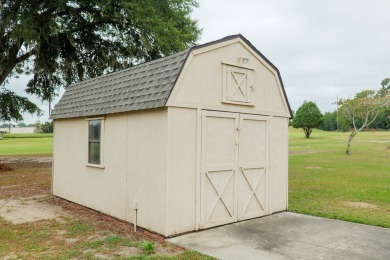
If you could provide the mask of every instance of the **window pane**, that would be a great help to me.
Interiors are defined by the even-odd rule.
[[[89,142],[89,160],[88,162],[92,164],[100,164],[100,142]]]
[[[101,120],[90,120],[89,123],[89,140],[92,141],[100,141],[101,125]]]
[[[100,164],[101,162],[100,150],[101,134],[101,120],[96,119],[98,120],[89,120],[88,123],[88,153],[88,163],[95,164]]]

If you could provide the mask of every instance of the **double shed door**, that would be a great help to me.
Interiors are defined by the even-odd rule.
[[[200,194],[201,198],[200,207],[200,228],[206,228],[247,219],[266,215],[268,211],[269,153],[269,122],[268,117],[255,115],[209,111],[202,111],[202,133]]]

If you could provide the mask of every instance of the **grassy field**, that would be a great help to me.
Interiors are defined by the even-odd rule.
[[[3,134],[0,140],[0,156],[30,156],[51,155],[53,150],[53,134]]]
[[[385,227],[390,227],[390,132],[362,132],[355,137],[352,144],[352,153],[349,157],[345,153],[347,142],[348,133],[341,133],[318,131],[314,131],[311,138],[305,139],[301,129],[290,129],[289,186],[289,210],[301,213]]]

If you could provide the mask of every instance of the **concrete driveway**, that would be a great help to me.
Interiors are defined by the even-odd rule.
[[[341,221],[333,220],[287,212],[284,212],[260,218],[188,234],[168,239],[168,241],[186,248],[192,249],[220,259],[344,259],[390,259],[390,229],[376,227]]]

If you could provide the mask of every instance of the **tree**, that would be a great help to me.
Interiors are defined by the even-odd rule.
[[[318,128],[327,131],[336,131],[336,130],[340,131],[345,132],[350,130],[350,128],[348,120],[346,120],[342,114],[337,115],[337,111],[333,111],[335,112],[326,112],[323,117],[323,124]]]
[[[46,122],[42,124],[41,125],[41,132],[44,133],[53,133],[53,125],[52,121],[47,121],[49,122]]]
[[[378,115],[372,123],[371,125],[376,128],[379,129],[390,129],[390,78],[385,78],[381,83],[382,87],[383,88],[379,89],[376,95],[383,99],[383,103],[384,109],[380,110]]]
[[[389,110],[390,110],[390,78],[386,78],[381,82],[382,88],[378,91],[378,95],[379,95],[384,98],[384,106]]]
[[[140,62],[149,61],[184,49],[194,45],[200,34],[196,21],[192,20],[190,16],[193,9],[197,4],[196,0],[113,0],[109,1],[93,0],[58,1],[46,0],[2,0],[0,7],[0,85],[6,85],[9,78],[25,73],[34,75],[26,87],[26,92],[37,96],[43,101],[51,102],[61,86],[65,86],[78,81],[98,76],[111,71],[129,67]],[[12,110],[23,110],[32,111],[32,104],[24,102],[18,107],[8,108]],[[17,96],[8,89],[0,90],[0,96],[10,94]]]
[[[351,154],[351,144],[354,137],[361,131],[365,128],[369,126],[377,117],[379,113],[383,110],[385,106],[388,101],[386,97],[381,95],[379,90],[378,92],[372,90],[364,90],[363,92],[357,93],[353,99],[339,99],[340,110],[343,114],[345,118],[347,118],[353,127],[353,130],[348,139],[348,144],[346,152],[347,156]]]
[[[335,114],[335,112],[325,112],[323,116],[323,123],[319,128],[326,131],[333,131],[337,130],[337,117]]]
[[[390,91],[390,78],[384,78],[386,79],[382,80],[381,85],[382,85],[382,89],[379,91],[381,92],[385,90]]]
[[[309,102],[305,101],[304,102],[301,107],[299,107],[294,118],[292,122],[292,126],[295,128],[302,128],[304,132],[306,138],[309,138],[313,129],[319,127],[323,122],[323,117],[320,111],[315,103],[310,101]]]
[[[36,121],[35,125],[33,126],[35,126],[34,133],[42,133],[42,128],[41,130],[42,125],[40,121],[38,121],[40,120]]]
[[[385,110],[379,112],[379,113],[375,120],[371,123],[370,128],[380,129],[385,130],[390,129],[390,111],[389,109],[385,109]]]
[[[8,90],[4,90],[0,95],[0,121],[11,121],[13,120],[18,121],[23,120],[22,113],[27,112],[32,113],[36,113],[40,114],[41,110],[33,103],[29,101],[26,97],[22,97],[18,96],[13,92]]]
[[[51,121],[47,121],[49,122],[42,123],[39,121],[37,121],[34,126],[35,126],[35,128],[34,132],[37,133],[53,133],[53,122]]]

